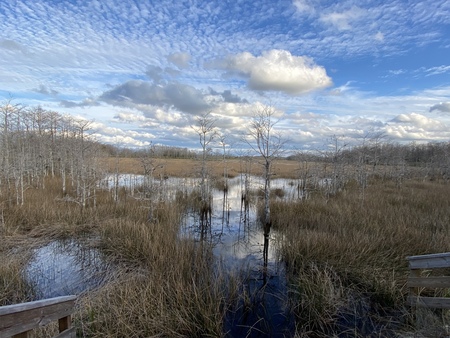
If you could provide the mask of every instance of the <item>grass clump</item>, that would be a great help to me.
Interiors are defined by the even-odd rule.
[[[9,305],[33,300],[35,296],[33,287],[27,280],[24,274],[24,266],[27,260],[18,255],[9,254],[2,257],[0,261],[0,306]]]
[[[314,330],[326,336],[352,326],[353,331],[363,337],[368,327],[382,335],[407,323],[409,309],[405,307],[407,267],[406,257],[410,255],[445,252],[450,250],[448,234],[450,223],[450,197],[447,192],[448,186],[431,182],[405,182],[401,189],[390,182],[369,186],[363,201],[357,189],[345,191],[328,200],[317,198],[296,202],[272,202],[272,220],[274,227],[284,235],[281,251],[287,266],[289,281],[293,294],[297,296],[296,314],[302,330]],[[348,314],[356,311],[361,315],[348,321]]]
[[[170,204],[165,204],[158,212],[157,221],[150,223],[139,223],[122,220],[111,220],[102,226],[103,250],[123,264],[113,282],[83,299],[80,317],[80,329],[83,335],[94,337],[141,337],[152,336],[189,337],[221,336],[227,288],[223,277],[214,268],[212,253],[208,246],[202,246],[187,238],[178,238],[177,231],[181,210]]]
[[[139,337],[154,336],[179,337],[221,336],[223,318],[230,289],[220,271],[213,263],[212,251],[208,245],[201,245],[190,238],[179,236],[180,219],[190,203],[184,198],[173,201],[156,202],[137,198],[125,193],[119,194],[118,199],[114,199],[111,192],[104,190],[97,190],[95,205],[92,200],[86,208],[62,196],[59,181],[48,180],[45,190],[31,188],[26,191],[24,205],[8,204],[3,210],[0,252],[0,300],[2,305],[34,300],[33,287],[28,283],[22,272],[35,247],[51,241],[77,237],[90,238],[102,253],[102,258],[111,269],[105,281],[100,287],[79,296],[74,322],[80,336],[99,337]],[[42,331],[36,330],[36,336],[43,336],[53,328],[49,327]],[[20,248],[20,254],[12,254]]]

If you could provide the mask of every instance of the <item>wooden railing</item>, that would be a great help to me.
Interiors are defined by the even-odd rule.
[[[0,338],[8,337],[21,338],[30,337],[33,329],[46,325],[54,321],[58,321],[59,329],[59,334],[54,338],[74,338],[76,335],[75,328],[71,326],[71,315],[74,311],[76,296],[64,296],[54,298],[0,307]]]
[[[410,274],[407,281],[407,285],[409,288],[409,295],[407,301],[408,305],[420,307],[439,308],[450,309],[450,298],[446,297],[432,297],[420,296],[421,289],[439,289],[450,288],[450,276],[446,275],[439,275],[441,276],[432,275],[431,272],[435,273],[435,269],[439,269],[450,268],[450,252],[446,253],[432,254],[406,257],[409,263]],[[424,274],[425,271],[427,275]]]

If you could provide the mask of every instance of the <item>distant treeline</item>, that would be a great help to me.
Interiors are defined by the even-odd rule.
[[[30,108],[7,101],[0,105],[0,202],[23,204],[25,190],[32,186],[37,187],[45,187],[45,176],[58,176],[62,178],[61,196],[71,196],[72,201],[84,206],[91,203],[95,204],[95,190],[98,179],[104,174],[99,159],[107,156],[143,158],[155,157],[174,158],[198,158],[202,153],[186,148],[155,144],[142,149],[129,149],[98,143],[92,136],[92,122],[51,111],[45,110],[40,107]],[[366,175],[367,167],[372,167],[372,173],[378,172],[378,167],[383,167],[383,173],[389,173],[395,167],[397,177],[408,176],[407,166],[420,168],[420,175],[427,178],[450,179],[450,142],[432,142],[424,144],[413,143],[401,144],[389,142],[381,135],[361,139],[359,144],[351,146],[347,145],[344,138],[334,136],[330,138],[324,150],[299,152],[286,158],[296,161],[330,163],[329,168],[333,168],[336,177],[342,177],[350,164],[357,168],[362,176]],[[207,150],[209,159],[223,158],[223,152],[213,148]],[[227,149],[227,154],[233,154],[233,149]]]
[[[199,154],[197,152],[189,149],[180,147],[155,144],[153,144],[145,148],[136,149],[121,147],[110,145],[103,145],[103,148],[106,153],[111,156],[116,156],[126,158],[141,158],[151,156],[162,158],[192,159],[196,158]]]
[[[414,142],[407,144],[394,143],[388,142],[380,143],[374,146],[361,145],[342,149],[337,154],[333,151],[297,152],[296,154],[288,156],[286,159],[291,160],[300,160],[314,162],[332,162],[336,160],[335,156],[339,156],[340,160],[350,164],[362,161],[366,164],[376,165],[379,164],[389,164],[395,161],[403,160],[408,166],[421,166],[432,163],[447,163],[450,155],[450,141],[448,142],[432,142],[421,144]]]

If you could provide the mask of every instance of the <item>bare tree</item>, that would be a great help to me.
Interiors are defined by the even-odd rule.
[[[205,229],[209,223],[209,219],[211,215],[211,208],[208,178],[207,159],[211,144],[215,139],[217,135],[215,124],[215,120],[209,112],[200,116],[196,120],[197,124],[191,128],[197,133],[201,147],[201,172],[200,195],[201,230],[203,236]]]
[[[327,140],[326,149],[325,151],[321,152],[325,159],[324,174],[325,181],[324,182],[325,195],[326,199],[335,194],[343,188],[347,180],[345,169],[344,157],[343,154],[345,149],[349,146],[345,141],[345,137],[341,136],[333,135]],[[328,180],[329,174],[326,166],[328,164],[332,165],[330,169],[331,178]]]
[[[223,172],[223,193],[222,216],[222,234],[223,230],[224,223],[229,224],[229,220],[230,212],[229,214],[228,191],[228,173],[227,150],[228,145],[226,141],[226,136],[220,133],[219,138],[219,144],[222,148],[223,154],[222,152]]]
[[[271,225],[270,210],[270,187],[272,172],[272,168],[275,160],[282,154],[284,142],[281,137],[274,129],[278,121],[275,116],[276,111],[274,107],[263,105],[258,108],[254,113],[245,141],[257,155],[262,157],[264,188],[264,212],[262,217],[264,229],[264,258],[265,264],[267,264],[269,237]]]
[[[312,164],[310,159],[310,155],[308,153],[300,151],[296,153],[296,157],[298,162],[298,176],[297,195],[297,199],[304,200],[308,199],[309,195],[309,190],[308,183],[309,177],[311,172],[316,172],[319,170],[311,170]]]

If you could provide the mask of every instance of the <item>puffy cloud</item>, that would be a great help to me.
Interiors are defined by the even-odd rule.
[[[115,120],[126,123],[134,123],[138,122],[139,123],[146,122],[146,120],[145,116],[140,115],[129,112],[118,112],[114,117]]]
[[[111,143],[117,145],[131,147],[140,147],[145,146],[150,144],[150,140],[154,139],[155,135],[151,133],[143,131],[129,130],[124,130],[121,128],[117,128],[106,125],[100,122],[93,122],[89,125],[94,131],[93,135],[98,141],[107,143]]]
[[[243,99],[236,94],[234,94],[230,91],[232,90],[225,90],[222,92],[218,92],[210,88],[210,94],[213,95],[218,95],[222,97],[224,101],[224,102],[233,103],[247,103],[249,102],[245,99]]]
[[[119,135],[110,136],[102,134],[94,134],[95,138],[99,141],[103,143],[107,143],[126,147],[140,147],[149,146],[151,143],[148,141],[144,141],[136,139],[132,137]]]
[[[448,126],[438,120],[432,119],[420,114],[414,113],[409,114],[401,114],[397,116],[388,123],[387,124],[385,130],[387,135],[395,138],[407,140],[417,140],[428,141],[446,139],[450,134],[448,131]]]
[[[163,69],[159,66],[149,65],[146,72],[144,73],[155,83],[161,83],[163,79],[167,79],[169,77],[176,76],[181,73],[179,72],[181,71],[168,67],[167,67]]]
[[[187,68],[191,59],[191,55],[187,53],[172,53],[174,54],[170,54],[167,58],[169,61],[176,65],[180,68]]]
[[[432,129],[439,128],[443,127],[443,124],[437,120],[431,119],[423,115],[415,113],[410,113],[412,114],[401,114],[397,116],[393,119],[390,121],[393,122],[403,124],[413,125],[419,128],[423,128]]]
[[[212,111],[213,115],[224,117],[243,117],[247,116],[248,117],[252,116],[255,109],[254,105],[246,103],[235,103],[223,102],[216,105]]]
[[[272,50],[263,52],[261,56],[254,56],[250,53],[246,52],[227,58],[225,68],[230,71],[235,72],[247,78],[250,89],[268,91],[282,91],[292,95],[302,94],[327,87],[332,84],[331,78],[328,77],[324,68],[315,64],[312,59],[304,56],[294,56],[289,51],[281,50]]]
[[[450,102],[441,102],[441,103],[433,105],[434,106],[430,107],[430,112],[437,110],[443,112],[450,112]]]
[[[158,85],[139,80],[132,80],[117,86],[111,90],[103,93],[99,99],[106,102],[114,105],[130,107],[136,107],[139,105],[153,105],[168,108],[173,107],[181,111],[189,113],[200,113],[206,110],[210,107],[204,99],[204,94],[200,91],[191,86],[178,83],[174,83],[165,85]]]

